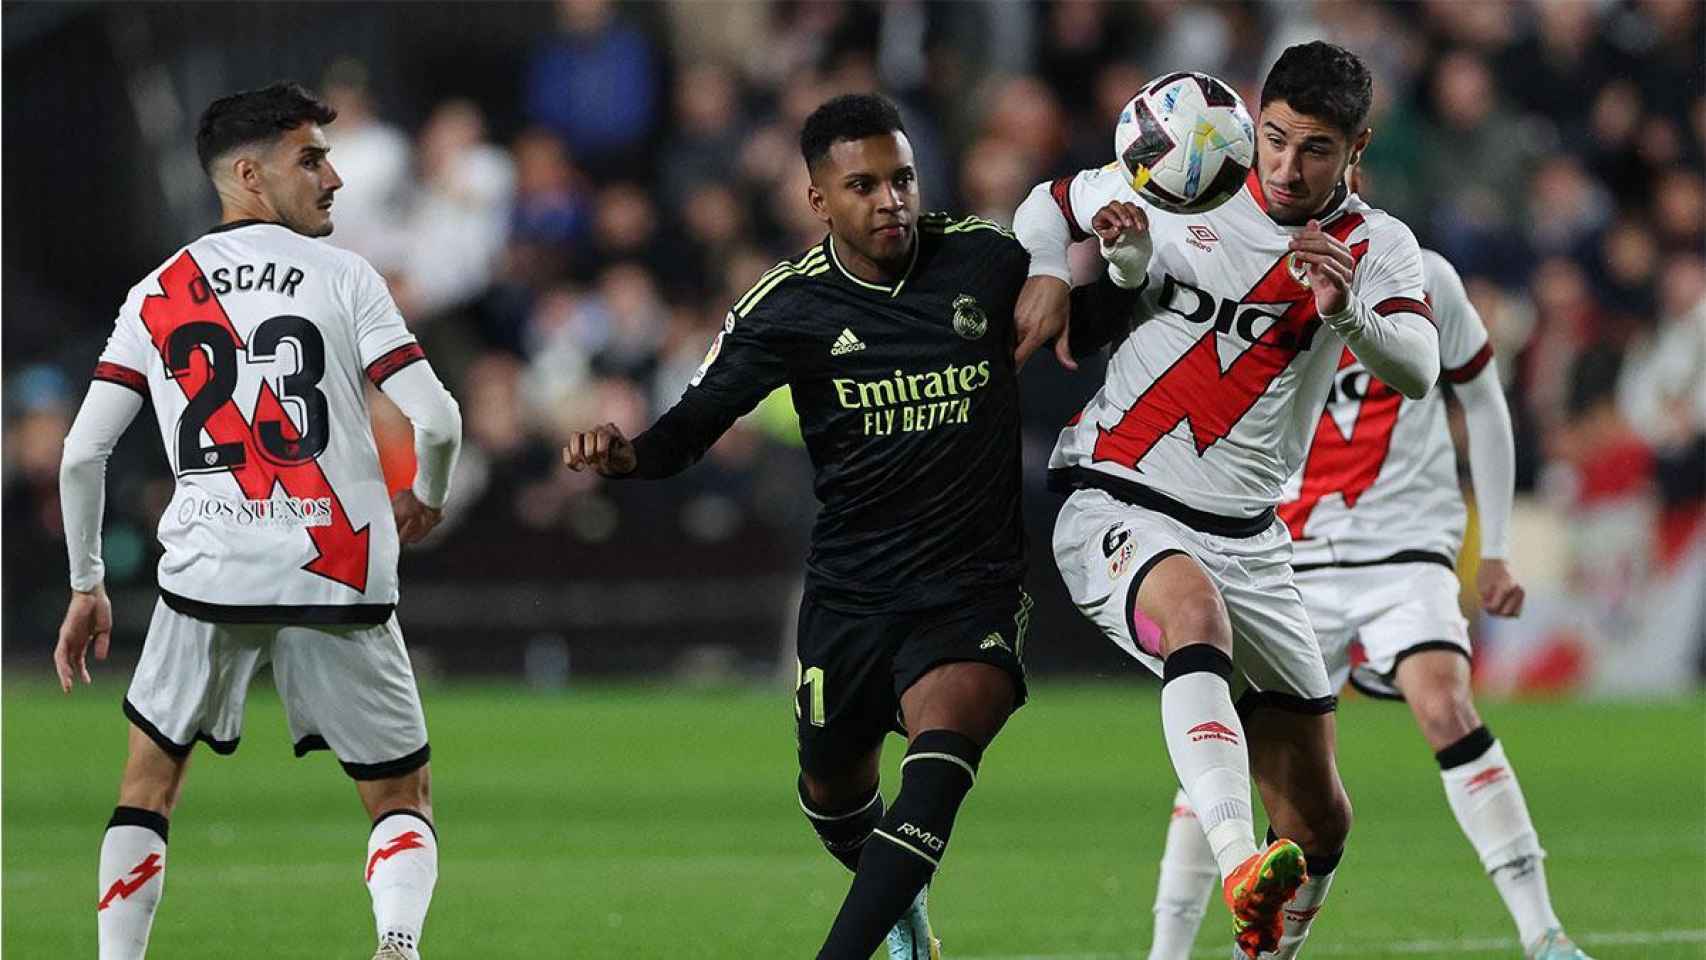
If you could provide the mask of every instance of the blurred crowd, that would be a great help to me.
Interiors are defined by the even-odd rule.
[[[1632,496],[1651,508],[1654,551],[1678,550],[1696,535],[1706,468],[1706,8],[1694,0],[1515,3],[1426,2],[1000,3],[680,2],[638,5],[566,0],[555,7],[556,29],[514,59],[521,125],[499,131],[475,99],[445,99],[413,130],[392,121],[362,63],[341,60],[317,80],[341,116],[328,130],[345,187],[337,198],[334,242],[364,254],[388,277],[403,311],[463,406],[468,444],[456,501],[493,537],[509,526],[597,539],[609,526],[608,489],[556,466],[562,433],[606,420],[636,432],[678,397],[729,307],[766,268],[822,236],[807,207],[796,133],[810,109],[837,92],[880,89],[900,102],[918,155],[926,205],[1005,222],[1035,182],[1110,160],[1113,118],[1146,78],[1179,68],[1211,72],[1233,83],[1255,110],[1263,74],[1285,45],[1322,36],[1359,52],[1375,71],[1374,141],[1365,157],[1366,192],[1457,265],[1492,332],[1517,419],[1521,487],[1568,511]],[[48,505],[63,427],[87,371],[34,368],[8,378],[7,523],[58,524]],[[738,515],[780,515],[796,526],[812,512],[802,484],[765,484],[763,476],[801,454],[785,394],[739,425],[683,489],[715,490]],[[1026,370],[1028,463],[1040,465],[1059,423],[1095,385],[1094,370],[1073,378],[1041,356]],[[378,430],[392,482],[404,483],[412,466],[407,423],[381,401]],[[116,481],[110,509],[142,518],[164,501],[145,482]]]

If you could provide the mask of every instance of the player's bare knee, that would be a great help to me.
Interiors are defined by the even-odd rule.
[[[430,775],[427,765],[400,776],[368,781],[358,781],[358,792],[370,817],[375,818],[392,811],[407,810],[418,812],[424,818],[431,819]]]
[[[1168,652],[1193,644],[1208,644],[1230,654],[1232,646],[1229,619],[1223,602],[1217,592],[1205,584],[1203,589],[1189,591],[1170,601],[1162,615],[1156,619],[1163,632],[1163,646]]]
[[[1437,750],[1459,741],[1482,725],[1468,690],[1445,687],[1429,690],[1414,701],[1412,708],[1425,738],[1432,749]]]

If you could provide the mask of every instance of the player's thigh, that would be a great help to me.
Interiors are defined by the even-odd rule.
[[[1252,688],[1251,694],[1271,705],[1307,716],[1329,713],[1336,707],[1336,698],[1316,635],[1292,575],[1289,540],[1282,525],[1278,521],[1268,531],[1251,538],[1211,538],[1210,546],[1220,560],[1216,578],[1233,630],[1234,662]]]
[[[798,680],[794,698],[799,765],[807,777],[821,784],[837,784],[870,771],[870,783],[875,783],[876,757],[885,734],[901,730],[899,704],[889,679],[897,628],[888,614],[860,614],[825,606],[809,591],[802,600],[797,640]]]
[[[1398,679],[1402,665],[1415,655],[1434,652],[1461,660],[1465,671],[1465,687],[1471,648],[1467,624],[1459,605],[1459,583],[1453,570],[1437,563],[1415,563],[1359,568],[1348,575],[1355,578],[1353,612],[1358,622],[1358,634],[1367,660],[1352,671],[1351,681],[1358,689],[1373,696],[1389,699],[1404,699]]]
[[[241,736],[247,691],[254,677],[270,656],[272,628],[256,626],[217,624],[189,617],[159,601],[152,616],[141,656],[122,706],[131,723],[171,758],[186,758],[198,739],[223,755],[235,751]]]
[[[1069,497],[1057,518],[1052,544],[1057,564],[1074,604],[1116,645],[1160,676],[1166,649],[1190,642],[1228,643],[1225,619],[1211,574],[1201,563],[1202,540],[1195,532],[1166,517],[1125,504],[1100,490],[1081,490]],[[1185,589],[1184,596],[1171,596],[1157,586]],[[1158,616],[1174,623],[1172,636]]]
[[[987,746],[1013,712],[1025,702],[1028,690],[1023,659],[1030,628],[1032,600],[1019,584],[1014,583],[967,597],[964,602],[906,617],[907,629],[893,658],[892,679],[901,704],[904,724],[911,735],[930,729],[955,730]]]
[[[424,766],[431,754],[416,678],[395,616],[379,625],[292,626],[280,629],[274,651],[274,673],[298,756],[317,749],[330,749],[350,777],[363,782],[401,777]]]

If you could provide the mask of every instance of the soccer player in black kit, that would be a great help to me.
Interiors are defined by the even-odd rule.
[[[789,384],[815,471],[820,513],[813,532],[798,632],[800,683],[796,693],[800,805],[824,844],[856,876],[818,957],[865,960],[889,932],[891,957],[936,957],[921,895],[944,854],[957,811],[973,784],[983,752],[1027,693],[1022,659],[1031,603],[1021,586],[1025,568],[1017,366],[1056,330],[1018,330],[1013,311],[1027,272],[1028,254],[1008,232],[988,220],[919,213],[919,188],[910,145],[896,108],[878,95],[846,95],[824,102],[804,123],[800,145],[811,176],[808,200],[830,234],[802,255],[777,265],[734,305],[699,371],[676,405],[630,443],[612,423],[572,436],[563,453],[566,465],[613,477],[668,478],[694,463],[733,422],[779,385]],[[1130,296],[1106,281],[1076,290],[1072,309],[1083,317],[1131,317]],[[898,725],[909,742],[899,792],[886,812],[878,785],[882,739]]]

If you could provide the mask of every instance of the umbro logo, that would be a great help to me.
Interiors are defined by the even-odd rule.
[[[1209,739],[1216,739],[1236,745],[1240,742],[1237,733],[1230,728],[1220,722],[1211,720],[1194,726],[1187,731],[1187,735],[1193,743]]]
[[[999,648],[1011,652],[1011,650],[1002,636],[997,632],[990,632],[983,640],[980,645],[979,650],[985,650]]]
[[[1508,776],[1508,770],[1501,766],[1487,769],[1471,778],[1466,784],[1467,792],[1475,793],[1504,779]]]
[[[1201,224],[1192,224],[1186,227],[1188,234],[1187,243],[1206,252],[1213,252],[1212,244],[1219,241],[1218,235],[1208,226]]]
[[[842,356],[850,353],[864,350],[866,346],[850,329],[844,328],[833,344],[830,351],[831,356]]]

